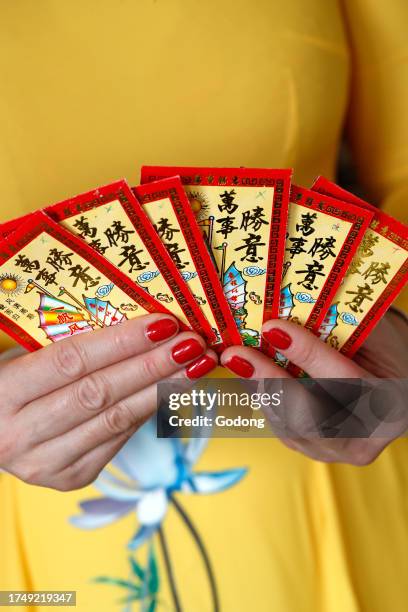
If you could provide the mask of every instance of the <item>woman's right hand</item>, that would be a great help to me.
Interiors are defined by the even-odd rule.
[[[214,352],[206,349],[203,339],[193,332],[179,332],[176,319],[164,314],[152,314],[127,321],[121,324],[93,332],[74,336],[34,352],[0,363],[0,467],[26,482],[65,491],[80,488],[92,482],[133,433],[150,417],[156,408],[156,383],[164,378],[181,377],[197,378],[212,370],[218,363]]]

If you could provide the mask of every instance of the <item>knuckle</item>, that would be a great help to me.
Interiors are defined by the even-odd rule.
[[[162,378],[164,369],[156,355],[155,356],[148,353],[143,357],[142,364],[142,370],[141,374],[142,380],[148,382],[158,380]]]
[[[114,353],[120,356],[125,356],[130,354],[130,350],[133,344],[130,342],[129,331],[127,326],[123,324],[119,325],[115,325],[112,330],[112,341]]]
[[[56,344],[53,354],[53,364],[58,374],[61,374],[69,380],[73,380],[81,377],[86,374],[86,361],[79,344],[70,340],[64,340],[61,342]]]
[[[126,403],[127,402],[122,401],[104,412],[103,416],[105,428],[110,435],[114,436],[122,433],[128,430],[131,426],[135,419],[134,415]]]
[[[103,376],[94,374],[96,375],[89,375],[78,382],[76,393],[76,401],[82,409],[90,411],[98,411],[109,404],[110,398],[110,387],[107,381]]]
[[[296,363],[296,365],[301,365],[306,369],[312,367],[316,364],[317,358],[317,354],[316,345],[312,337],[307,341],[302,343],[299,348],[297,352],[297,357],[293,359]]]

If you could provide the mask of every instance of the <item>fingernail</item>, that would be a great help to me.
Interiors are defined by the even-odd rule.
[[[194,339],[188,339],[182,342],[181,342],[173,347],[172,354],[173,359],[176,363],[181,364],[192,360],[198,357],[203,354],[204,348],[198,340]]]
[[[205,355],[199,359],[191,364],[186,368],[186,374],[188,378],[193,379],[197,379],[205,375],[211,371],[217,366],[217,362],[211,356]]]
[[[254,371],[254,367],[250,362],[243,358],[238,356],[234,356],[228,361],[224,365],[233,372],[238,375],[245,378],[249,378],[253,375]]]
[[[153,342],[158,342],[167,339],[171,338],[178,330],[178,325],[173,319],[165,318],[156,321],[147,326],[145,333],[148,339]]]
[[[292,339],[287,333],[280,329],[276,328],[271,329],[266,331],[262,334],[264,339],[274,347],[278,349],[284,350],[290,347],[292,343]]]

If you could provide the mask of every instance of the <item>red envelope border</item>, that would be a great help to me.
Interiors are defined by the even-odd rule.
[[[62,221],[79,213],[83,213],[118,200],[123,208],[130,222],[133,226],[161,272],[174,296],[184,313],[190,324],[192,329],[203,336],[210,345],[215,339],[215,335],[184,280],[157,234],[148,217],[140,205],[125,179],[113,183],[60,202],[43,210],[56,222]],[[135,282],[128,277],[130,282]]]
[[[22,224],[27,222],[27,221],[32,215],[36,213],[31,212],[16,218],[12,219],[0,224],[0,240],[6,238],[22,225]]]
[[[165,307],[135,284],[129,281],[128,277],[120,271],[81,239],[75,236],[63,228],[42,211],[37,211],[29,216],[28,220],[0,243],[0,266],[8,261],[44,231],[93,265],[99,271],[129,296],[133,300],[148,312],[153,313],[161,313],[173,316]],[[43,347],[40,343],[31,336],[22,328],[0,312],[0,329],[4,331],[28,350],[33,351]]]
[[[374,212],[373,220],[376,225],[375,228],[370,226],[371,230],[385,237],[398,246],[407,251],[407,258],[388,284],[378,300],[373,305],[355,331],[339,351],[348,357],[352,357],[364,342],[408,281],[408,227],[369,203],[365,201],[323,177],[319,175],[313,184],[312,190],[329,196],[342,198],[342,200]]]
[[[288,214],[290,186],[292,173],[291,169],[228,168],[200,167],[178,167],[142,166],[141,179],[142,184],[171,174],[180,176],[182,183],[189,185],[255,187],[274,187],[273,209],[270,227],[265,292],[263,298],[264,302],[263,323],[279,316],[280,294]],[[267,352],[271,351],[262,341],[261,348]]]
[[[172,177],[144,184],[134,189],[141,206],[148,202],[152,202],[168,197],[175,213],[180,222],[180,226],[186,241],[211,309],[218,326],[222,341],[213,347],[219,352],[228,346],[242,344],[242,340],[229,306],[223,293],[221,284],[205,244],[199,227],[179,178],[180,177]]]

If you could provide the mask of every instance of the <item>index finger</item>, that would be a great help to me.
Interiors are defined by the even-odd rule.
[[[0,370],[0,379],[3,383],[2,402],[19,408],[28,402],[36,399],[104,367],[150,350],[158,341],[172,338],[179,330],[177,319],[166,314],[158,313],[135,318],[114,326],[108,327],[88,333],[76,335],[71,338],[55,343],[5,364]],[[156,325],[161,321],[167,321],[164,326]],[[151,329],[156,330],[154,334],[149,333]]]

